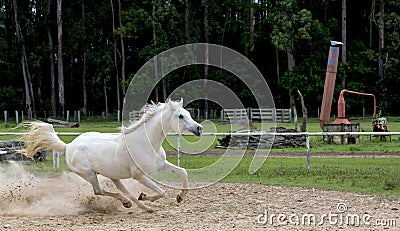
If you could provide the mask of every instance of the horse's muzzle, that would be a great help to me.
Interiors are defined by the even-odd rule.
[[[203,127],[200,125],[195,126],[192,130],[193,134],[195,134],[197,136],[201,136],[201,135],[203,131]]]

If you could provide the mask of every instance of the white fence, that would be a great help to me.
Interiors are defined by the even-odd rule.
[[[225,123],[232,122],[240,122],[258,120],[268,122],[275,122],[288,123],[292,122],[292,116],[291,109],[287,109],[265,108],[249,108],[245,109],[225,109],[221,110],[221,122]]]
[[[400,132],[310,132],[288,133],[261,132],[239,133],[233,133],[228,132],[224,133],[203,133],[202,136],[223,136],[227,135],[236,136],[244,136],[248,135],[249,136],[255,135],[288,136],[306,136],[306,143],[307,165],[307,169],[310,169],[311,165],[310,164],[311,153],[310,144],[310,136],[349,136],[353,135],[368,136],[385,136],[400,135]],[[68,136],[77,136],[83,133],[78,132],[57,132],[57,135]],[[167,136],[177,136],[178,142],[178,162],[180,162],[180,135],[176,133],[171,133]],[[0,132],[0,136],[5,135],[16,135],[21,136],[27,133]],[[59,166],[59,154],[53,152],[53,158],[55,155],[57,159],[55,162],[53,159],[53,166]],[[194,136],[194,134],[183,134],[186,136]],[[117,133],[109,133],[112,134],[119,134]]]

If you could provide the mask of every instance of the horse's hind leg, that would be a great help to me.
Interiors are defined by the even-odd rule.
[[[123,193],[130,199],[139,207],[149,212],[153,212],[154,210],[151,208],[147,206],[142,203],[137,199],[133,196],[133,195],[125,186],[121,181],[122,180],[116,179],[111,179],[118,189]]]
[[[103,190],[100,186],[96,173],[92,171],[84,173],[76,173],[80,176],[92,184],[95,196],[96,195],[100,195],[113,197],[119,200],[120,200],[124,207],[129,208],[132,206],[132,203],[126,198],[119,193],[114,193]]]

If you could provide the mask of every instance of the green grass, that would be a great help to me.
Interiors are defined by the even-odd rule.
[[[297,186],[311,188],[319,188],[331,190],[357,192],[367,194],[385,194],[400,195],[400,159],[392,158],[315,158],[311,160],[311,168],[309,172],[306,167],[307,163],[305,158],[268,158],[261,168],[255,174],[249,175],[248,170],[252,157],[244,157],[240,163],[222,182],[253,183],[268,185],[291,186]],[[189,169],[194,169],[208,165],[216,161],[220,157],[212,156],[183,156],[181,160],[182,166]],[[167,157],[170,161],[176,163],[176,157]]]

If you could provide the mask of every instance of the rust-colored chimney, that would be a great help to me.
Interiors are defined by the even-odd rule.
[[[327,67],[326,74],[324,89],[323,97],[321,106],[320,119],[320,125],[321,129],[323,129],[323,125],[329,123],[333,96],[336,77],[338,61],[339,53],[340,48],[338,47],[343,44],[341,42],[331,41],[331,45],[329,51]]]

